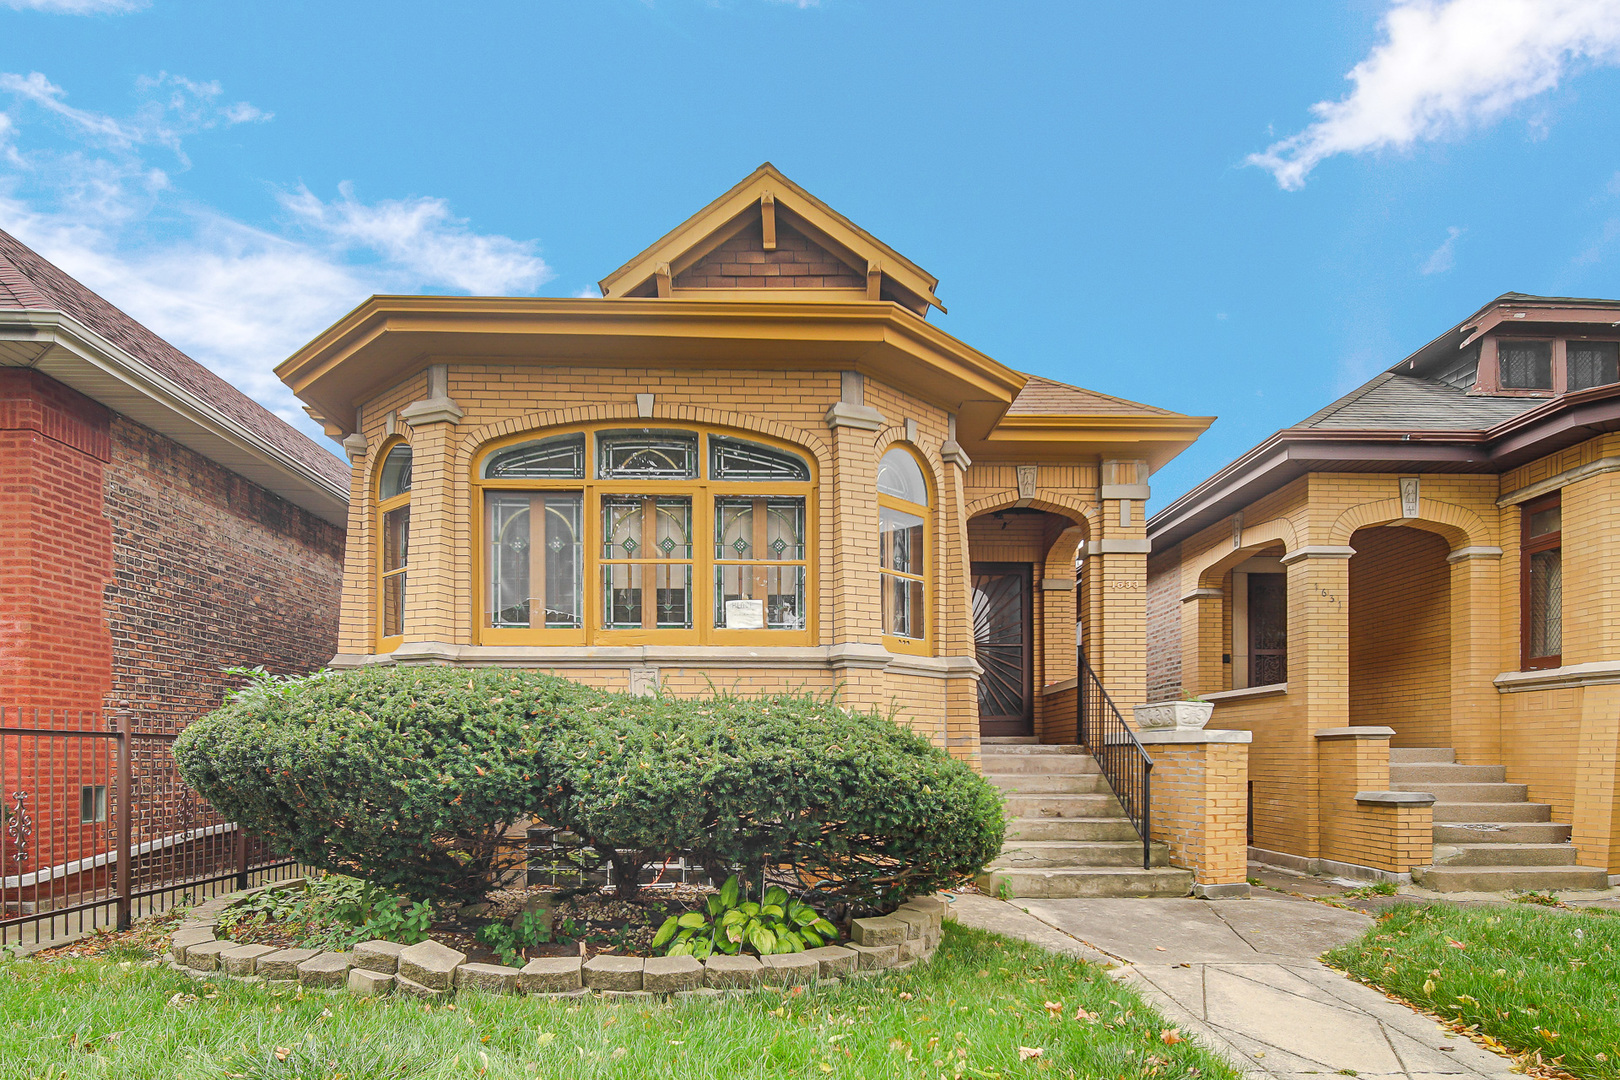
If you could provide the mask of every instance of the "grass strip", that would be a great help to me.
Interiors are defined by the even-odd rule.
[[[1322,959],[1368,984],[1496,1041],[1530,1067],[1549,1066],[1585,1080],[1620,1080],[1620,919],[1610,912],[1590,909],[1564,912],[1521,906],[1476,906],[1461,908],[1438,904],[1399,904],[1384,912],[1361,938],[1328,952]]]
[[[750,1077],[993,1078],[1039,1077],[1239,1079],[1238,1070],[1172,1029],[1131,991],[1097,967],[989,933],[948,924],[940,950],[930,965],[828,988],[767,991],[716,1001],[606,1003],[462,994],[449,1005],[204,981],[128,959],[17,961],[0,965],[0,1061],[9,1063],[6,1076],[58,1080],[62,1077],[291,1080],[379,1080],[383,1078]]]

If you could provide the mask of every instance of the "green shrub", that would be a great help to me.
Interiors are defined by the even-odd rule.
[[[705,910],[667,917],[651,942],[652,949],[663,948],[668,956],[689,955],[702,960],[716,951],[733,955],[748,949],[762,956],[800,952],[836,941],[837,929],[808,904],[792,898],[779,886],[768,887],[757,902],[747,900],[747,890],[735,875],[727,880],[718,893],[707,895]]]
[[[983,867],[1001,848],[1003,827],[999,796],[983,779],[923,738],[880,714],[847,712],[830,701],[806,696],[630,697],[519,669],[369,668],[293,681],[262,678],[177,738],[174,752],[185,778],[226,815],[305,863],[359,876],[413,896],[466,897],[484,892],[497,872],[498,837],[513,823],[531,816],[577,834],[612,861],[621,896],[634,895],[643,864],[687,853],[711,869],[740,868],[745,881],[791,868],[818,902],[837,900],[867,910],[955,883]]]

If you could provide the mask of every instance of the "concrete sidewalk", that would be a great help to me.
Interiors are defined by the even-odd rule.
[[[976,893],[956,895],[950,911],[960,923],[1026,939],[1058,952],[1119,965],[1118,977],[1126,979],[1174,1025],[1235,1061],[1252,1077],[1285,1078],[1339,1074],[1407,1080],[1517,1076],[1507,1061],[1315,960],[1323,951],[1359,936],[1371,922],[1366,915],[1292,898],[1209,901],[1185,899],[996,900]]]

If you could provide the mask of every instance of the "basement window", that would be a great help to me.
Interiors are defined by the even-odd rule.
[[[98,823],[107,821],[107,785],[82,785],[80,797],[80,823]]]

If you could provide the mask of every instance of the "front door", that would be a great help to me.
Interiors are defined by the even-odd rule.
[[[984,671],[979,680],[978,703],[981,736],[1023,736],[1033,734],[1031,599],[1032,567],[1028,564],[1006,563],[973,563],[972,568],[972,606],[977,660]]]

